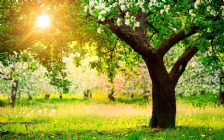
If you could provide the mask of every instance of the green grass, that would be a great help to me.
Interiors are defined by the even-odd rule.
[[[47,101],[40,99],[35,99],[32,104],[24,100],[20,100],[14,109],[8,106],[4,107],[0,107],[0,122],[8,122],[0,125],[0,138],[4,140],[13,139],[58,139],[63,140],[78,139],[91,140],[95,139],[104,140],[110,139],[137,140],[151,139],[166,140],[185,140],[192,139],[199,140],[203,139],[214,140],[223,140],[224,136],[224,107],[209,103],[202,106],[195,106],[192,104],[187,103],[186,99],[177,102],[177,106],[176,129],[155,129],[147,128],[151,114],[151,103],[139,102],[140,98],[135,100],[140,104],[134,104],[128,99],[120,99],[116,102],[110,102],[106,99],[101,99],[83,100],[66,96],[63,100],[58,99],[54,96]]]

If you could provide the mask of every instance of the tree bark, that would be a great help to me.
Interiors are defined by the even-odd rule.
[[[50,94],[45,94],[45,100],[48,100],[50,96]]]
[[[63,93],[60,93],[59,96],[60,99],[63,99]]]
[[[223,76],[221,77],[220,78],[220,94],[219,99],[220,97],[220,103],[223,104],[224,104],[224,76]]]
[[[149,125],[153,128],[166,128],[175,127],[176,107],[175,88],[176,84],[170,76],[167,71],[165,67],[162,59],[158,55],[155,60],[148,59],[144,59],[148,68],[149,73],[152,80],[152,103],[153,107],[152,112],[152,116]]]
[[[153,99],[153,108],[151,120],[149,125],[153,128],[158,128],[156,127],[163,128],[171,128],[175,127],[176,109],[175,89],[172,84],[153,84],[152,101]]]
[[[18,82],[20,81],[15,79],[13,82],[11,92],[11,96],[10,103],[11,107],[14,107],[16,100],[16,95],[18,88]]]

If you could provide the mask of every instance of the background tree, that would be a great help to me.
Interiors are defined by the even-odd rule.
[[[211,38],[217,40],[221,37],[223,37],[223,1],[193,1],[189,0],[179,1],[120,1],[115,2],[113,1],[98,1],[90,0],[88,6],[85,7],[92,16],[97,18],[100,24],[107,25],[112,32],[116,34],[119,38],[127,43],[136,52],[141,55],[147,66],[152,82],[152,92],[153,106],[152,117],[150,123],[151,127],[158,127],[162,128],[173,127],[175,126],[176,109],[175,90],[176,85],[180,77],[183,73],[188,63],[191,59],[199,50],[206,51],[211,44]],[[163,59],[169,50],[176,45],[185,49],[175,62],[170,71],[166,69]],[[223,46],[223,42],[219,42],[219,47]]]

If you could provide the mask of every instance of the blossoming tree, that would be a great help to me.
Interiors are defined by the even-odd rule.
[[[175,126],[176,111],[175,88],[178,80],[185,70],[188,63],[195,54],[200,50],[204,52],[210,48],[212,43],[216,44],[216,47],[223,48],[224,41],[223,43],[224,9],[224,2],[221,0],[216,1],[210,0],[184,0],[180,1],[174,0],[175,1],[167,0],[119,0],[115,1],[109,0],[89,0],[87,5],[83,10],[98,19],[98,23],[109,26],[107,27],[122,40],[128,44],[134,51],[141,55],[147,66],[152,82],[152,94],[153,106],[152,115],[150,123],[150,126],[154,128],[158,127],[162,128],[173,127]],[[168,71],[164,63],[163,58],[169,51],[174,46],[185,48],[181,55],[177,57],[170,71]]]

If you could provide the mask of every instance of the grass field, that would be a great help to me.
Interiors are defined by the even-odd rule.
[[[169,140],[185,140],[192,139],[199,140],[203,139],[214,140],[224,140],[224,107],[211,103],[201,106],[196,106],[187,102],[179,101],[177,103],[176,129],[155,129],[147,128],[151,114],[151,103],[147,103],[141,102],[141,104],[135,104],[127,101],[111,103],[106,99],[93,99],[89,101],[80,100],[73,98],[66,98],[62,100],[54,98],[50,98],[48,101],[40,100],[42,99],[36,100],[31,104],[25,100],[19,101],[14,109],[8,106],[0,108],[0,137],[2,140],[15,139],[58,139],[62,140],[77,139],[86,139],[84,140],[100,139],[105,140],[110,139],[127,140],[125,139],[134,140],[144,140],[148,139]]]

